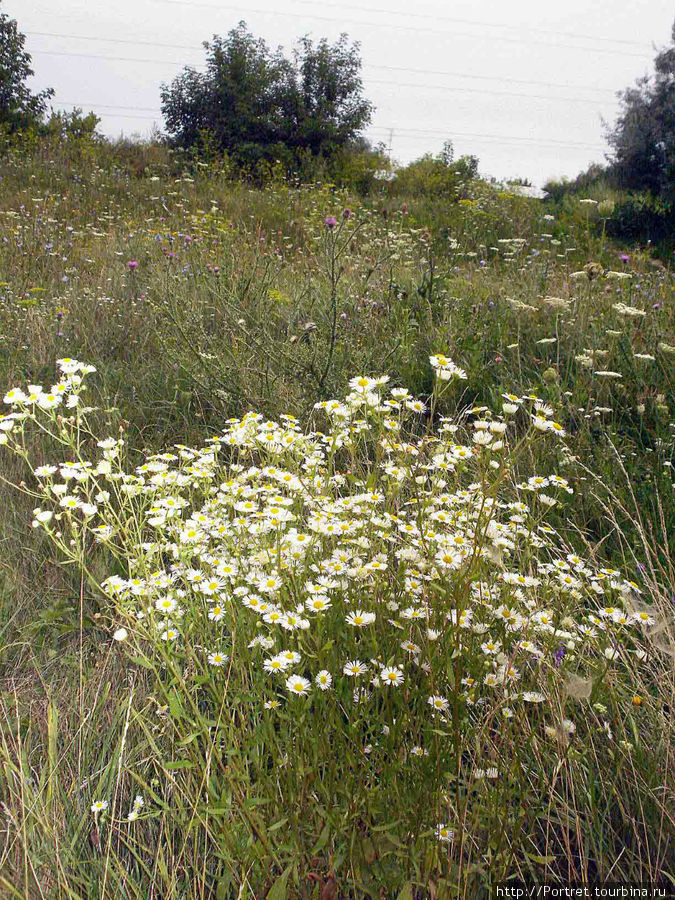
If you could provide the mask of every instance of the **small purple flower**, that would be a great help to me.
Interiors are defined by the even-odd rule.
[[[348,207],[344,209],[343,213],[343,217],[346,221],[350,219],[352,215],[352,210]]]
[[[130,260],[126,262],[126,267],[130,270],[134,271],[133,270],[137,269],[138,265],[138,261],[136,260]]]
[[[630,256],[627,254],[621,254],[620,257],[621,262],[626,263],[630,262]]]
[[[553,656],[554,658],[554,663],[556,667],[560,666],[566,654],[566,649],[564,645],[560,645],[554,652]]]
[[[337,223],[337,221],[335,217],[331,216],[327,216],[325,219],[325,224],[327,228],[332,229],[334,228]]]

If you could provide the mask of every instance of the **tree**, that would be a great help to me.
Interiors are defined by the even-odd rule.
[[[446,140],[439,154],[426,153],[420,158],[397,170],[392,189],[395,193],[400,193],[416,196],[425,196],[442,197],[449,200],[457,201],[468,183],[477,176],[479,161],[474,155],[463,155],[455,161],[452,141]]]
[[[188,66],[169,85],[163,84],[161,90],[162,109],[168,133],[174,143],[187,149],[206,141],[229,153],[241,164],[280,157],[297,158],[301,151],[316,155],[329,155],[355,141],[360,131],[370,120],[373,107],[363,98],[358,45],[350,45],[345,34],[333,46],[323,39],[316,47],[307,37],[301,40],[290,61],[280,49],[271,52],[264,40],[255,38],[242,22],[224,38],[216,36],[204,45],[207,56],[207,69],[203,74]]]
[[[34,95],[25,83],[34,73],[31,67],[32,58],[25,48],[25,36],[18,29],[17,22],[9,17],[6,13],[0,11],[0,123],[13,132],[42,122],[47,108],[47,102],[54,92],[50,88]]]
[[[97,132],[97,128],[100,123],[100,119],[92,110],[85,115],[81,108],[77,107],[70,111],[53,111],[41,130],[45,135],[58,137],[62,140],[88,140],[93,141],[103,139]]]
[[[206,132],[219,148],[240,156],[242,163],[263,156],[265,148],[278,141],[282,107],[282,88],[289,74],[289,66],[278,51],[272,54],[263,40],[253,38],[242,21],[225,39],[214,35],[213,41],[204,43],[207,56],[207,71],[202,74],[188,66],[169,86],[163,84],[161,89],[162,109],[168,132],[179,146],[187,148],[198,144]]]
[[[347,35],[343,34],[333,46],[324,38],[316,45],[306,36],[301,39],[294,53],[294,63],[287,89],[293,115],[286,120],[286,141],[292,146],[309,149],[313,155],[329,155],[356,141],[361,130],[370,122],[373,106],[362,96],[361,63],[358,44],[350,46]]]
[[[615,126],[608,134],[608,140],[613,150],[611,169],[620,187],[635,190],[643,190],[664,198],[671,196],[675,181],[675,23],[673,23],[671,46],[659,52],[655,59],[655,72],[653,77],[645,76],[636,82],[636,86],[623,91],[620,95],[622,109]]]

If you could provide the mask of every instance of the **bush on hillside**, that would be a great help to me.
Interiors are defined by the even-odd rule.
[[[290,60],[278,49],[272,52],[263,39],[256,39],[242,22],[224,38],[217,36],[204,44],[207,55],[207,70],[202,74],[189,67],[161,89],[162,109],[168,134],[175,145],[184,148],[198,148],[206,140],[220,151],[225,151],[242,167],[255,169],[263,162],[281,160],[288,169],[307,150],[312,157],[332,157],[358,141],[361,131],[370,121],[373,106],[363,97],[359,44],[350,44],[344,33],[333,45],[324,39],[315,44],[307,37],[301,39]]]
[[[451,142],[447,141],[441,153],[434,155],[428,153],[404,167],[397,169],[390,186],[390,192],[397,195],[443,197],[449,199],[458,199],[463,188],[478,175],[478,159],[474,156],[463,156],[455,160]]]
[[[650,241],[654,244],[672,240],[675,233],[675,205],[647,194],[635,194],[627,197],[614,205],[613,213],[607,222],[607,233],[612,237],[629,242],[642,241]]]

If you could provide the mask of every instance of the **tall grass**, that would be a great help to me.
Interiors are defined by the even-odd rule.
[[[112,509],[126,524],[116,551],[83,538],[58,548],[42,528],[30,529],[40,490],[27,465],[78,460],[56,418],[54,435],[25,426],[26,457],[14,458],[2,447],[2,699],[3,831],[0,877],[8,897],[123,897],[345,896],[473,896],[500,878],[667,879],[672,851],[672,676],[673,390],[675,333],[671,274],[638,249],[624,255],[592,227],[595,210],[581,206],[553,221],[541,205],[473,181],[459,202],[378,194],[365,200],[330,187],[274,184],[262,192],[207,170],[173,176],[155,159],[140,178],[101,153],[86,162],[17,156],[4,164],[0,247],[2,384],[51,386],[58,378],[54,359],[74,356],[98,367],[82,400],[93,407],[78,449],[85,459],[102,455],[91,436],[124,438],[127,471],[176,443],[203,448],[229,418],[257,409],[268,419],[297,414],[300,432],[323,425],[314,404],[345,393],[351,376],[387,374],[428,406],[420,418],[403,421],[410,442],[437,435],[441,416],[459,416],[457,444],[472,444],[472,421],[502,414],[503,394],[535,395],[553,408],[569,436],[563,440],[526,438],[526,418],[517,419],[508,441],[518,456],[499,492],[533,475],[561,474],[575,492],[544,511],[565,553],[580,553],[590,570],[613,566],[641,588],[658,624],[626,648],[647,653],[633,665],[593,666],[593,686],[568,678],[571,649],[556,666],[551,644],[542,670],[526,666],[521,678],[542,678],[546,715],[521,703],[507,722],[469,701],[460,678],[489,675],[481,636],[445,626],[456,647],[415,639],[443,687],[418,694],[425,669],[411,667],[379,607],[410,591],[391,574],[336,596],[320,636],[303,638],[301,676],[331,670],[333,692],[311,687],[311,699],[275,693],[262,669],[263,651],[247,646],[256,634],[254,612],[230,605],[221,648],[215,625],[191,593],[182,601],[190,638],[173,645],[136,632],[134,599],[108,596],[99,586],[111,575],[147,577],[153,567],[131,572],[144,527],[143,504]],[[337,495],[380,483],[388,515],[406,514],[407,494],[379,469],[380,440],[364,440],[335,465]],[[402,688],[376,688],[369,706],[354,706],[341,667],[365,640],[361,658],[405,672]],[[427,358],[443,349],[466,369],[466,378],[440,394]],[[465,598],[453,576],[425,599],[434,615],[461,609]],[[365,525],[370,560],[395,548],[377,514]],[[343,616],[356,609],[378,613],[377,624],[361,630],[347,625]],[[433,693],[449,699],[448,721],[435,722],[426,699]],[[209,666],[204,655],[223,650],[228,666]],[[488,466],[472,476],[491,497]],[[557,627],[566,601],[549,596]],[[534,553],[519,558],[524,573],[535,574]],[[434,834],[439,823],[455,833],[450,843]],[[123,625],[132,637],[120,644],[110,636]],[[204,501],[202,484],[190,496],[191,509]],[[260,708],[280,695],[282,710]],[[624,597],[628,616],[643,608]],[[572,734],[560,730],[563,718],[577,725]],[[145,803],[130,820],[137,794]]]

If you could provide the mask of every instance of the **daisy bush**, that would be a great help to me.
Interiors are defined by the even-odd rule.
[[[36,498],[33,522],[107,599],[113,646],[148,682],[133,721],[150,738],[151,758],[139,761],[135,777],[146,786],[149,803],[177,828],[197,830],[212,853],[207,864],[227,878],[227,859],[248,870],[254,887],[318,872],[364,892],[379,884],[449,890],[459,877],[501,878],[527,865],[551,866],[557,851],[549,832],[553,820],[561,846],[575,841],[570,766],[592,778],[606,763],[615,774],[630,758],[643,724],[632,724],[643,700],[639,692],[664,625],[633,580],[580,554],[548,520],[555,508],[558,522],[572,486],[555,472],[530,470],[539,443],[568,441],[551,407],[530,396],[505,394],[500,409],[458,409],[454,416],[440,415],[466,374],[445,355],[429,358],[435,377],[432,395],[420,400],[385,377],[353,377],[345,399],[317,402],[309,429],[289,414],[273,422],[254,412],[229,420],[200,446],[179,445],[134,461],[122,437],[93,435],[84,390],[94,368],[72,359],[59,359],[59,380],[49,389],[34,384],[7,392],[0,440],[32,466],[31,480],[22,486]],[[33,467],[24,442],[36,427],[62,448],[52,462]],[[567,811],[551,818],[556,796]]]

